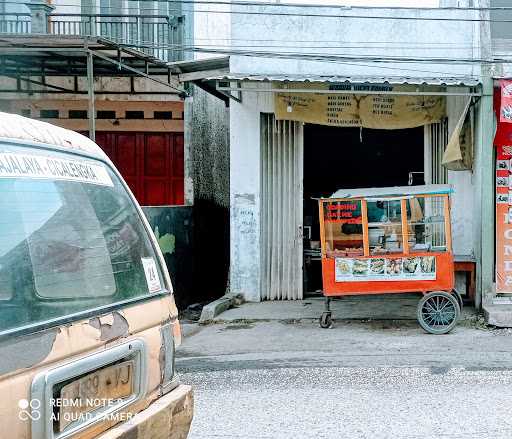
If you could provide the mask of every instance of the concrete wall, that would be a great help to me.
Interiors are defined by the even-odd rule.
[[[490,45],[492,49],[490,54],[495,58],[509,58],[512,54],[512,26],[510,26],[510,22],[494,22],[489,25],[482,22],[482,28],[488,28],[488,32],[490,33]],[[491,73],[494,78],[512,78],[512,64],[508,63],[499,63],[493,65],[491,68]],[[491,19],[496,20],[512,20],[512,11],[492,11],[490,15]],[[511,6],[510,1],[500,0],[491,0],[492,7]]]
[[[232,102],[231,106],[230,131],[230,196],[231,210],[230,214],[231,254],[230,291],[235,294],[243,294],[247,301],[260,301],[260,253],[261,249],[260,238],[260,181],[261,177],[260,112],[273,112],[273,102],[271,93],[243,93],[243,103]]]
[[[6,11],[4,12],[23,13],[30,13],[29,9],[25,6],[24,2],[14,3],[16,2],[10,1],[1,1],[0,3],[5,3],[2,5],[2,9]]]
[[[456,255],[475,255],[475,244],[476,236],[474,208],[478,194],[475,185],[475,177],[473,171],[448,171],[448,182],[453,185],[454,191],[452,198],[452,222],[453,250]],[[451,136],[469,98],[464,96],[447,97],[448,131]]]
[[[229,229],[230,189],[229,169],[230,163],[229,140],[229,121],[230,109],[219,99],[210,95],[197,87],[193,87],[193,96],[185,101],[185,160],[187,169],[186,194],[187,202],[193,203],[195,223],[194,236],[197,244],[195,257],[196,287],[198,301],[215,299],[223,295],[228,287],[229,257]]]
[[[249,6],[238,6],[236,10],[267,14],[278,12],[289,14],[308,14],[359,16],[371,16],[375,19],[351,18],[325,18],[297,16],[232,14],[231,37],[239,45],[255,45],[254,40],[260,40],[259,46],[249,50],[264,50],[287,53],[365,57],[372,55],[388,57],[392,56],[422,58],[448,57],[471,58],[474,53],[471,42],[479,32],[479,24],[466,21],[430,21],[426,18],[477,18],[478,11],[421,9],[412,10],[360,8],[356,9],[322,8],[317,9],[293,7]],[[379,64],[366,61],[325,62],[261,57],[237,56],[231,57],[231,71],[236,73],[309,74],[357,76],[406,76],[443,77],[479,74],[479,66],[469,64],[413,63],[397,63]],[[403,20],[382,19],[389,16],[407,18]]]
[[[509,22],[504,21],[507,20],[512,20],[512,11],[508,10],[494,10],[496,11],[491,11],[490,15],[491,19],[495,21],[491,25],[491,32],[492,38],[504,38],[508,39],[512,38],[512,28]],[[493,7],[510,7],[510,0],[491,0],[489,4]],[[503,20],[503,21],[499,21],[497,20]]]
[[[183,112],[184,108],[183,102],[170,100],[148,101],[134,100],[126,101],[96,100],[96,112],[105,111],[114,112],[114,117],[110,119],[96,119],[96,131],[157,132],[184,132]],[[88,109],[88,104],[87,100],[37,99],[4,99],[0,95],[0,111],[18,114],[24,114],[29,117],[45,121],[77,132],[87,132],[89,128],[89,118],[69,118],[70,111],[83,111],[86,116]],[[144,111],[144,119],[126,119],[126,111]],[[42,110],[52,110],[60,112],[58,118],[45,119],[41,117]],[[172,112],[172,119],[154,119],[154,111]]]
[[[51,5],[55,6],[54,13],[63,13],[78,14],[82,13],[81,4],[84,4],[84,7],[94,4],[94,0],[84,0],[86,1],[78,0],[54,0]],[[99,13],[99,7],[93,8],[88,8],[82,12],[86,13]]]
[[[191,6],[187,6],[187,9],[193,8],[193,26],[194,28],[192,45],[199,49],[193,53],[194,59],[201,59],[222,56],[222,54],[216,53],[210,53],[200,50],[201,48],[211,50],[215,46],[218,48],[230,48],[231,44],[231,21],[232,17],[230,13],[232,5],[214,4],[210,5],[204,2],[202,2]]]
[[[230,111],[221,100],[194,86],[193,91],[191,120],[186,122],[191,126],[192,157],[193,167],[194,199],[208,199],[220,206],[229,208],[229,117]]]
[[[143,210],[156,236],[160,246],[170,274],[173,285],[176,304],[180,310],[186,308],[186,306],[197,301],[194,293],[194,236],[193,232],[194,228],[193,208],[188,206],[175,206],[173,207],[143,207]]]

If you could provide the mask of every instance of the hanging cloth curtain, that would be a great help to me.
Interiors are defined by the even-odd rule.
[[[467,103],[455,128],[451,136],[443,155],[442,165],[448,169],[454,171],[471,170],[473,162],[473,138],[470,107],[471,105],[471,98],[469,98]]]

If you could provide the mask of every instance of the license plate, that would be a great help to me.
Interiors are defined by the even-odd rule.
[[[84,422],[91,418],[90,413],[117,403],[119,399],[128,397],[133,394],[133,361],[127,361],[122,363],[107,367],[82,377],[62,387],[60,395],[59,419],[58,417],[59,430],[62,431],[70,424],[77,421]]]

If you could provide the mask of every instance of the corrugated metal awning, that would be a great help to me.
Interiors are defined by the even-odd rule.
[[[250,74],[243,74],[231,73],[227,74],[209,77],[205,80],[230,81],[246,81],[269,82],[299,82],[322,83],[341,83],[364,84],[401,84],[443,86],[461,86],[474,87],[480,85],[480,79],[472,77],[446,77],[442,78],[426,77],[398,77],[388,76],[384,77],[354,76],[334,76],[312,75],[297,75],[263,74],[258,75]]]
[[[229,71],[229,57],[213,57],[199,60],[187,61],[177,61],[166,64],[173,74],[179,75],[179,80],[185,82],[193,80],[202,79],[209,76],[227,74]],[[192,76],[189,74],[196,74]]]

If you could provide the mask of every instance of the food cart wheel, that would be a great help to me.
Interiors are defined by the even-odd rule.
[[[461,295],[458,291],[454,290],[452,290],[452,294],[454,295],[458,302],[461,313],[463,309],[463,300]]]
[[[457,299],[451,294],[439,291],[426,294],[420,301],[417,308],[417,316],[419,324],[426,332],[437,335],[449,333],[456,324],[460,315],[460,308]]]
[[[321,328],[325,328],[323,329],[330,328],[332,325],[332,317],[331,312],[327,311],[325,312],[323,312],[320,318],[320,324]]]

